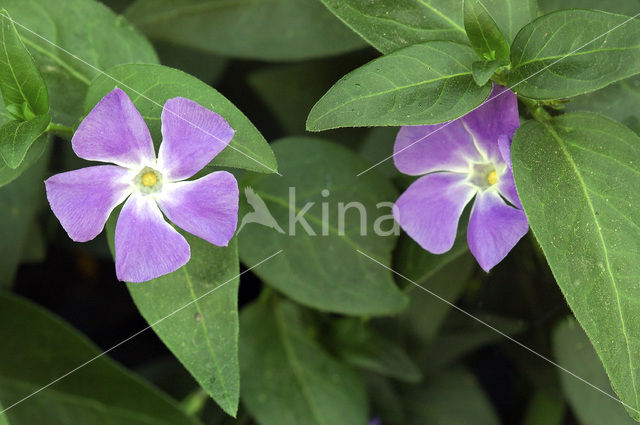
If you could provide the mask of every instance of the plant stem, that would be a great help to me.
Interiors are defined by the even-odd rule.
[[[180,403],[182,408],[188,415],[193,416],[197,416],[201,412],[210,396],[201,388],[198,388],[186,396],[184,400]]]
[[[74,132],[73,128],[68,126],[51,122],[46,129],[45,132],[55,132],[61,135],[66,136],[72,136]]]
[[[552,117],[544,108],[542,104],[536,101],[529,99],[521,97],[520,100],[524,105],[526,105],[528,110],[534,119],[544,124],[548,124]]]

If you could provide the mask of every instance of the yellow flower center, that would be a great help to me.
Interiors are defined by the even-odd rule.
[[[157,182],[157,177],[155,173],[151,171],[149,171],[142,175],[141,180],[142,184],[147,187],[153,187]]]
[[[496,170],[492,171],[487,175],[487,180],[490,185],[493,185],[497,183],[498,182],[498,178]],[[142,178],[144,179],[144,177]],[[144,180],[142,181],[144,182]]]

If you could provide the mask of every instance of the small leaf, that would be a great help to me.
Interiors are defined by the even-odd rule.
[[[34,60],[24,45],[13,22],[4,8],[0,12],[2,38],[1,36],[2,46],[0,50],[0,88],[5,105],[10,106],[21,119],[30,120],[35,116],[47,114],[49,110],[49,98],[44,78],[38,69]]]
[[[362,425],[367,423],[367,401],[363,382],[358,373],[328,355],[308,333],[306,324],[302,320],[300,309],[293,303],[271,299],[255,303],[243,309],[241,315],[241,370],[243,386],[242,397],[243,403],[261,425]]]
[[[574,113],[560,116],[544,124],[532,121],[525,123],[516,133],[511,151],[516,184],[533,232],[541,246],[564,296],[595,347],[621,400],[635,409],[640,409],[638,402],[640,353],[640,340],[634,337],[640,328],[640,317],[637,313],[638,281],[640,274],[640,252],[637,248],[640,237],[640,194],[637,189],[640,185],[640,137],[623,125],[602,116],[590,113]],[[637,419],[640,415],[630,412]]]
[[[428,41],[452,41],[466,44],[467,38],[462,23],[462,0],[403,0],[400,5],[397,0],[380,0],[373,2],[366,0],[322,0],[326,7],[354,31],[378,50],[385,54],[413,44],[418,44]]]
[[[508,62],[503,61],[499,60],[492,60],[490,61],[477,61],[472,64],[472,68],[473,76],[475,81],[478,86],[483,86],[490,80],[497,70],[504,66],[508,65]]]
[[[338,356],[348,363],[360,368],[368,370],[404,381],[415,383],[420,381],[422,377],[418,368],[403,350],[393,342],[380,335],[373,329],[365,325],[361,319],[348,319],[341,320],[334,324],[331,336],[331,345]]]
[[[592,345],[578,323],[572,318],[559,323],[554,330],[552,335],[553,349],[557,363],[591,384],[615,397],[615,393],[610,390],[610,384],[605,371]],[[626,412],[622,404],[610,398],[563,371],[558,370],[558,374],[567,399],[577,417],[582,425],[638,425]]]
[[[480,0],[497,24],[501,32],[505,37],[509,45],[511,44],[519,31],[523,27],[538,16],[538,8],[536,0]]]
[[[223,55],[244,58],[272,60],[296,60],[340,54],[362,47],[364,42],[343,25],[316,0],[263,0],[259,1],[193,0],[137,0],[124,12],[127,18],[151,38],[175,43]]]
[[[244,114],[220,93],[200,80],[181,71],[160,65],[139,65],[121,65],[107,71],[108,77],[103,75],[95,79],[89,88],[85,102],[85,113],[89,112],[103,96],[118,86],[126,92],[145,119],[157,148],[162,139],[160,118],[163,105],[168,99],[179,96],[188,98],[221,115],[236,132],[230,143],[209,165],[242,168],[265,173],[277,172],[277,163],[272,151],[264,138]]]
[[[481,0],[464,0],[464,23],[466,32],[473,48],[481,59],[485,59],[489,61],[497,60],[502,61],[508,61],[510,48],[509,44],[502,32],[489,12],[483,4]]]
[[[71,424],[138,425],[143,424],[166,425],[196,425],[197,421],[184,414],[175,402],[114,362],[85,337],[55,316],[32,303],[5,292],[0,294],[0,341],[0,403],[8,409],[4,420],[11,424],[33,424],[66,425]],[[37,391],[36,395],[11,408],[13,404]],[[48,387],[42,388],[66,374],[63,379]],[[81,367],[88,360],[91,364]]]
[[[283,176],[248,174],[240,181],[245,190],[241,200],[239,232],[240,257],[249,267],[264,259],[265,251],[284,250],[283,254],[256,269],[255,273],[267,283],[298,302],[321,310],[356,315],[375,315],[392,314],[405,309],[408,298],[397,288],[389,271],[375,265],[371,260],[360,254],[359,250],[390,266],[391,255],[397,236],[393,234],[394,221],[391,215],[391,204],[398,195],[391,183],[375,171],[354,179],[358,171],[367,167],[368,163],[346,148],[326,141],[300,137],[283,139],[272,145],[283,166]],[[364,213],[352,206],[340,211],[352,202],[359,203]],[[378,235],[375,230],[376,222],[381,230]]]
[[[410,46],[377,59],[357,69],[341,79],[320,99],[310,112],[307,122],[307,130],[319,131],[348,126],[392,126],[434,124],[456,119],[480,105],[490,94],[491,84],[479,88],[473,80],[471,66],[477,58],[473,50],[466,46],[444,41],[437,41]]]
[[[0,127],[0,154],[10,168],[15,169],[22,163],[29,149],[38,138],[41,137],[46,130],[50,122],[50,116],[46,114],[37,117],[28,121],[10,121]]]
[[[511,69],[506,75],[507,83],[523,96],[535,99],[557,99],[575,96],[597,90],[617,81],[640,73],[640,21],[623,16],[592,10],[564,10],[551,13],[535,20],[519,32],[511,48]]]
[[[239,274],[236,239],[232,239],[228,247],[218,247],[190,234],[182,232],[190,246],[191,258],[186,265],[174,272],[144,283],[127,283],[132,298],[143,317],[150,325],[167,318],[153,327],[154,331],[209,395],[230,415],[235,417],[237,411],[239,398],[238,333],[238,315],[237,311]],[[107,224],[108,240],[112,247],[117,214],[113,214]]]

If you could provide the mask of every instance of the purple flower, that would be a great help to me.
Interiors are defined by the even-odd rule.
[[[510,163],[510,146],[512,138],[519,125],[516,94],[503,87],[495,86],[491,97],[498,96],[465,116],[447,124],[402,127],[397,136],[394,148],[394,158],[396,166],[401,172],[411,175],[422,175],[397,200],[394,216],[403,229],[426,250],[438,254],[446,252],[453,246],[460,217],[466,205],[475,197],[468,224],[467,239],[471,251],[483,269],[487,272],[502,260],[528,230],[528,222],[517,194]]]
[[[237,223],[239,195],[237,183],[233,175],[224,171],[215,172],[193,181],[184,181],[197,173],[227,146],[235,132],[222,117],[191,100],[178,97],[166,101],[161,118],[163,140],[156,160],[153,143],[146,124],[130,99],[122,90],[116,88],[105,96],[80,124],[72,139],[73,150],[80,158],[116,164],[94,166],[54,175],[45,182],[48,201],[52,210],[71,239],[78,242],[90,241],[101,232],[110,214],[117,205],[125,202],[117,221],[115,233],[115,251],[116,273],[119,280],[131,282],[143,282],[177,270],[190,260],[190,248],[186,240],[163,218],[163,214],[179,227],[215,245],[226,246],[234,234]]]

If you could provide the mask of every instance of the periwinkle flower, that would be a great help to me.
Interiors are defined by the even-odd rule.
[[[185,238],[164,219],[163,214],[180,228],[218,246],[226,246],[236,230],[239,198],[238,185],[233,175],[225,171],[214,172],[192,181],[185,181],[197,173],[228,145],[235,132],[222,117],[189,99],[178,97],[167,100],[163,108],[161,119],[163,140],[157,158],[149,131],[142,117],[126,94],[117,87],[104,97],[80,124],[72,139],[72,148],[80,158],[116,164],[94,166],[55,175],[45,181],[47,196],[52,210],[71,239],[78,242],[90,241],[100,233],[114,208],[124,202],[115,228],[115,258],[117,279],[130,282],[143,282],[177,270],[190,260],[190,248]]]
[[[397,136],[394,148],[394,159],[396,167],[402,172],[409,175],[423,175],[410,186],[397,200],[394,215],[401,227],[419,244],[429,252],[440,254],[450,250],[454,243],[460,217],[466,205],[475,197],[468,224],[467,239],[471,252],[484,270],[488,271],[501,261],[522,237],[527,233],[529,225],[517,193],[511,168],[510,153],[511,141],[519,125],[517,95],[503,87],[495,86],[490,98],[495,97],[467,115],[447,124],[402,127]]]

